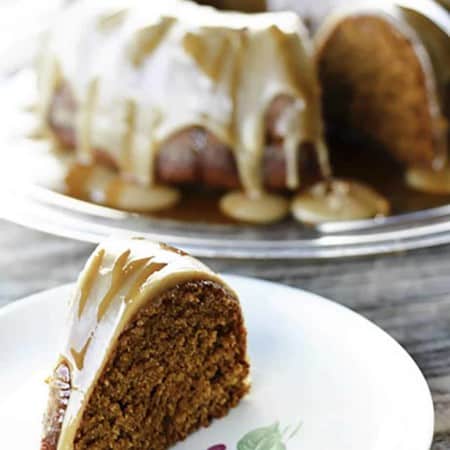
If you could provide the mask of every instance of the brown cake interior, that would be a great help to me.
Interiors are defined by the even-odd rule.
[[[226,415],[248,391],[247,381],[249,366],[245,356],[246,344],[246,334],[238,300],[221,286],[212,281],[187,282],[169,290],[140,310],[121,335],[113,352],[91,395],[75,439],[74,449],[79,450],[117,449],[164,450],[202,426],[206,426],[214,419]],[[55,439],[48,436],[43,442],[42,449],[53,450]],[[53,390],[53,395],[59,394]]]
[[[439,148],[435,143],[435,125],[431,116],[425,76],[419,60],[410,41],[386,20],[379,17],[361,15],[348,18],[339,23],[319,53],[319,64],[320,76],[323,86],[323,105],[327,123],[339,132],[351,130],[364,138],[369,138],[383,147],[398,160],[404,163],[430,166],[439,156]]]

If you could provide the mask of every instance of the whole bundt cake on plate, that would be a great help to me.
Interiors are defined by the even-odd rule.
[[[146,3],[139,0],[114,0],[107,2],[80,1],[68,8],[51,30],[39,66],[39,112],[44,133],[61,149],[73,155],[67,181],[74,193],[91,201],[123,209],[152,212],[171,208],[182,201],[186,185],[224,193],[219,202],[222,212],[235,220],[254,223],[272,223],[287,217],[289,211],[302,222],[362,219],[389,214],[389,203],[370,187],[353,180],[333,180],[324,134],[325,127],[343,133],[357,134],[381,147],[397,161],[412,170],[446,171],[448,123],[445,110],[449,76],[448,30],[442,7],[432,3],[441,12],[403,2],[360,5],[332,12],[317,34],[315,53],[307,30],[298,13],[282,10],[291,8],[291,1],[201,1],[214,7],[183,0]],[[414,172],[406,179],[417,187],[426,177]],[[332,161],[337,151],[331,144]],[[423,189],[433,191],[429,183]]]
[[[84,164],[99,163],[114,168],[121,178],[147,187],[150,196],[154,186],[194,183],[217,188],[241,188],[250,195],[256,196],[268,189],[298,189],[305,182],[303,178],[318,178],[328,173],[326,148],[323,142],[319,90],[312,59],[309,39],[300,19],[292,13],[245,14],[219,11],[211,7],[178,0],[151,3],[131,0],[109,2],[82,1],[69,8],[51,33],[40,70],[40,113],[47,131],[63,146],[75,148],[78,160]],[[176,196],[168,196],[168,207]]]
[[[51,32],[40,66],[40,114],[45,131],[59,146],[74,151],[77,173],[71,172],[70,181],[91,200],[126,209],[138,209],[140,203],[148,210],[169,208],[180,200],[179,187],[188,184],[229,191],[220,202],[222,210],[231,217],[248,222],[267,223],[282,219],[289,212],[290,202],[284,192],[295,192],[330,176],[327,151],[324,141],[319,88],[309,36],[298,15],[288,12],[249,14],[225,11],[181,0],[148,3],[134,0],[118,0],[94,3],[81,0],[67,10]],[[362,207],[363,217],[370,217],[374,209]],[[360,218],[348,210],[346,217]]]

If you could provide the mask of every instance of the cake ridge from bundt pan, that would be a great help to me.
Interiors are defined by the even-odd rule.
[[[44,420],[41,450],[127,449],[164,450],[213,420],[226,415],[231,408],[236,406],[249,389],[249,366],[246,350],[246,332],[237,294],[218,276],[197,260],[172,247],[140,239],[114,239],[100,245],[91,256],[79,277],[70,307],[67,341],[49,381],[50,391],[48,405]]]

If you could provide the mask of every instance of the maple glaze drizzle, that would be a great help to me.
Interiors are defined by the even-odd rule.
[[[84,367],[84,363],[86,354],[90,344],[92,340],[92,336],[90,336],[86,342],[83,347],[79,352],[72,348],[70,350],[73,360],[78,370],[82,370]]]
[[[109,288],[107,292],[103,298],[100,302],[97,312],[97,320],[98,322],[102,319],[106,312],[110,304],[110,303],[121,287],[121,283],[123,282],[126,277],[124,268],[132,251],[128,250],[119,256],[115,262],[112,270],[111,279],[111,283]]]
[[[78,113],[76,130],[78,146],[78,154],[81,161],[87,163],[92,162],[92,157],[93,149],[91,144],[92,126],[92,122],[95,112],[95,105],[98,97],[99,79],[95,77],[89,84],[84,101],[82,102]]]
[[[152,275],[167,266],[167,263],[152,263],[145,265],[154,258],[150,257],[129,261],[131,251],[128,250],[119,255],[115,262],[112,270],[110,287],[100,302],[97,311],[97,322],[100,322],[106,314],[111,303],[125,283],[137,272],[143,269],[141,273],[125,296],[125,303],[131,303],[139,293],[143,283]],[[78,316],[80,318],[83,312],[94,282],[97,276],[101,266],[104,254],[104,250],[100,250],[95,256],[90,270],[80,287],[80,294]],[[82,370],[84,365],[84,359],[92,339],[92,334],[79,352],[73,348],[69,349],[78,370]]]
[[[114,2],[95,9],[90,1],[79,1],[64,14],[51,35],[48,54],[55,58],[61,69],[63,80],[73,90],[79,109],[77,120],[77,155],[84,164],[92,161],[92,147],[103,149],[119,168],[120,173],[149,186],[153,184],[154,160],[162,143],[181,130],[194,126],[205,128],[233,150],[241,182],[248,194],[262,193],[264,186],[261,167],[265,138],[265,113],[278,95],[288,95],[304,108],[295,115],[288,128],[293,138],[285,148],[290,160],[296,166],[298,148],[303,141],[312,141],[318,149],[322,134],[318,83],[311,57],[307,32],[298,16],[288,12],[253,14],[222,12],[186,1],[168,0],[149,4]],[[41,91],[53,90],[54,66],[48,65],[42,76]],[[296,168],[290,171],[287,188],[296,189],[300,182]],[[321,156],[322,168],[326,172],[327,159]],[[117,77],[110,72],[115,68],[119,71]],[[111,190],[116,197],[119,188]]]
[[[78,315],[79,319],[82,315],[91,291],[92,286],[96,279],[99,270],[102,264],[103,258],[105,253],[105,249],[100,249],[95,255],[92,262],[92,269],[87,273],[85,278],[83,282],[79,286]]]
[[[123,141],[120,160],[120,164],[121,170],[125,173],[132,173],[132,163],[131,159],[132,157],[131,153],[134,146],[133,144],[135,133],[136,122],[137,114],[137,110],[136,103],[130,99],[126,104],[126,111],[125,115],[126,131]]]
[[[145,60],[159,45],[176,20],[172,17],[161,17],[160,21],[157,24],[146,27],[136,33],[136,44],[132,52],[130,52],[130,58],[132,63],[137,67],[141,65]]]
[[[94,170],[94,166],[79,164],[72,164],[68,167],[64,182],[67,190],[67,194],[74,197],[79,198],[84,198],[88,196],[87,188],[89,180],[92,175]]]
[[[103,205],[125,210],[148,212],[156,211],[169,208],[175,205],[180,199],[180,195],[177,189],[166,186],[154,186],[152,187],[140,186],[131,181],[123,179],[114,170],[96,165],[84,165],[79,163],[69,164],[64,181],[64,191],[66,194],[79,199],[91,201]]]
[[[138,272],[141,271],[125,296],[125,302],[131,302],[139,292],[141,286],[150,276],[166,267],[168,263],[149,262],[154,258],[150,257],[128,261],[132,251],[128,250],[119,255],[114,264],[111,275],[111,280],[109,288],[99,303],[97,314],[97,321],[100,322],[105,315],[112,301],[126,282],[134,275]],[[79,300],[78,317],[81,318],[91,291],[92,286],[99,272],[104,255],[104,251],[102,248],[93,258],[91,269],[87,273],[85,278],[78,288],[80,293]],[[182,253],[177,254],[182,255]]]
[[[125,303],[129,304],[129,303],[133,302],[139,293],[145,281],[153,274],[161,270],[168,265],[166,263],[150,263],[147,267],[146,266],[140,275],[139,275],[134,283],[125,297]]]
[[[113,270],[111,284],[110,288],[98,307],[97,318],[98,321],[102,320],[111,302],[122,286],[125,282],[144,266],[146,265],[151,258],[144,258],[129,262],[124,266],[129,255],[129,253],[124,253],[119,257]]]
[[[174,253],[175,253],[181,256],[188,256],[190,255],[186,252],[178,248],[172,246],[168,244],[162,242],[159,244],[161,249]]]
[[[122,179],[117,176],[115,176],[113,180],[109,183],[105,191],[105,204],[113,206],[118,204],[121,193],[123,191],[124,187]]]

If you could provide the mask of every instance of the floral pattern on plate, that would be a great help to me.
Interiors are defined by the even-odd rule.
[[[279,421],[269,426],[258,428],[247,433],[244,437],[240,439],[237,445],[237,450],[287,450],[287,443],[297,435],[302,426],[301,422],[294,426],[289,425],[282,430],[280,427]],[[208,450],[227,450],[227,446],[224,444],[218,444],[208,448]]]

